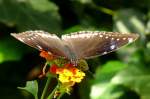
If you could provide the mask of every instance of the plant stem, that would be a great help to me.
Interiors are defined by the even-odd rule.
[[[48,77],[46,83],[46,84],[43,91],[41,98],[41,99],[45,99],[46,91],[47,93],[48,86],[51,80],[51,77]]]
[[[57,98],[58,99],[60,99],[65,93],[66,92],[62,92]]]
[[[46,62],[44,66],[42,71],[44,76],[46,74],[45,71],[48,63]]]
[[[36,94],[35,99],[38,99],[38,96]]]
[[[56,85],[58,86],[56,86],[48,97],[47,99],[53,99],[54,95],[54,94],[59,87],[59,84]]]
[[[116,13],[112,10],[101,6],[98,6],[93,3],[92,6],[102,12],[110,15],[112,16]]]

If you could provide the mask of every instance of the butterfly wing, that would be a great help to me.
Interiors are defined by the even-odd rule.
[[[64,52],[64,47],[61,41],[55,34],[51,34],[43,31],[25,31],[27,32],[18,33],[20,34],[12,33],[11,34],[12,36],[24,43],[30,46],[39,50],[42,50],[47,51],[54,54],[54,55],[66,57],[65,53]]]
[[[124,34],[111,32],[107,32],[91,31],[79,31],[81,32],[70,33],[72,34],[64,35],[62,36],[62,40],[64,40],[76,55],[78,59],[84,58],[82,59],[87,59],[98,56],[103,55],[116,50],[122,46],[126,45],[127,44],[132,42],[137,39],[138,35],[136,34]]]

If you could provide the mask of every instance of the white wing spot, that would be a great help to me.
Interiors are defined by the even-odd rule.
[[[110,48],[112,50],[117,46],[115,45],[111,45]]]
[[[128,38],[128,42],[130,43],[133,42],[133,38]]]
[[[22,42],[23,42],[25,41],[21,38],[17,38]]]
[[[109,34],[107,35],[111,37],[113,35]]]
[[[48,54],[51,55],[52,53],[48,51]]]
[[[38,45],[35,45],[40,49],[42,49],[42,47]]]
[[[126,40],[126,38],[123,38],[123,40]]]
[[[119,41],[119,38],[116,40]]]
[[[103,37],[103,35],[98,35],[101,37]]]
[[[103,51],[103,55],[108,53],[106,52],[106,50],[104,53]]]
[[[113,40],[114,40],[114,38],[110,38]]]
[[[108,37],[109,36],[104,37],[107,39]]]

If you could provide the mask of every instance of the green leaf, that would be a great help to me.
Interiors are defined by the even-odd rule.
[[[118,85],[111,82],[112,79],[115,75],[126,67],[126,65],[119,61],[110,61],[101,67],[99,66],[97,69],[95,76],[96,80],[95,78],[94,83],[91,88],[91,92],[90,95],[91,99],[115,99],[119,97],[123,94],[123,91],[119,89],[116,90],[117,86]]]
[[[39,29],[52,32],[56,32],[60,31],[60,17],[58,13],[58,9],[56,5],[51,2],[47,0],[1,0],[0,5],[0,12],[1,16],[0,17],[0,21],[8,25],[9,26],[16,26],[19,30],[23,31],[28,30],[35,30]]]
[[[88,4],[92,3],[92,0],[75,0],[83,4]]]
[[[116,90],[117,87],[118,86],[112,83],[100,83],[98,84],[94,84],[91,89],[90,97],[92,97],[89,99],[118,99],[123,93],[123,91],[118,89]]]
[[[116,84],[122,84],[128,87],[136,92],[140,95],[141,95],[141,99],[149,99],[150,97],[149,92],[150,94],[150,83],[149,85],[150,79],[150,73],[148,68],[142,68],[138,66],[130,66],[124,70],[116,75],[112,80],[113,83]]]
[[[128,63],[137,63],[141,61],[141,55],[139,54],[142,54],[138,52],[138,46],[135,46],[134,42],[133,44],[127,46],[123,48],[118,50],[117,53],[119,58],[125,62]]]
[[[104,65],[102,67],[100,66],[97,68],[95,76],[98,81],[102,81],[109,80],[118,72],[126,67],[126,65],[119,61],[110,61],[108,62]]]
[[[116,11],[115,15],[113,16],[114,24],[114,30],[116,31],[128,33],[134,33],[132,32],[137,33],[144,34],[145,32],[144,16],[144,14],[136,10],[132,9],[124,9]]]
[[[0,39],[0,63],[7,61],[15,61],[13,60],[17,61],[15,60],[20,60],[25,53],[26,55],[26,53],[30,51],[26,48],[24,48],[28,46],[25,46],[25,45],[21,43],[19,44],[17,40],[13,39],[13,40],[9,38],[2,38],[4,39]],[[22,50],[22,49],[26,49],[27,50]]]
[[[146,31],[147,34],[150,34],[150,10],[148,14],[148,19]]]
[[[26,86],[24,87],[18,87],[19,89],[23,89],[31,93],[35,98],[36,99],[38,99],[38,83],[35,79],[34,81],[27,81]]]

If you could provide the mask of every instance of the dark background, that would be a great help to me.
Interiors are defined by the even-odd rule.
[[[63,98],[74,99],[78,98],[79,99],[150,99],[150,84],[149,86],[150,78],[150,0],[0,0],[0,99],[34,99],[33,95],[26,91],[16,88],[25,86],[26,82],[30,80],[37,79],[36,77],[45,61],[45,60],[39,57],[39,52],[34,49],[29,47],[10,36],[10,33],[16,32],[16,33],[25,31],[30,30],[42,30],[47,31],[51,33],[55,33],[60,36],[63,34],[83,30],[91,30],[108,31],[131,32],[139,34],[140,38],[135,42],[117,51],[104,56],[99,57],[94,59],[88,60],[89,67],[91,72],[95,75],[95,80],[89,75],[87,75],[85,80],[81,83],[75,86],[71,96],[66,94]],[[38,80],[39,84],[39,97],[45,79]],[[51,86],[55,86],[55,82],[53,82]]]

